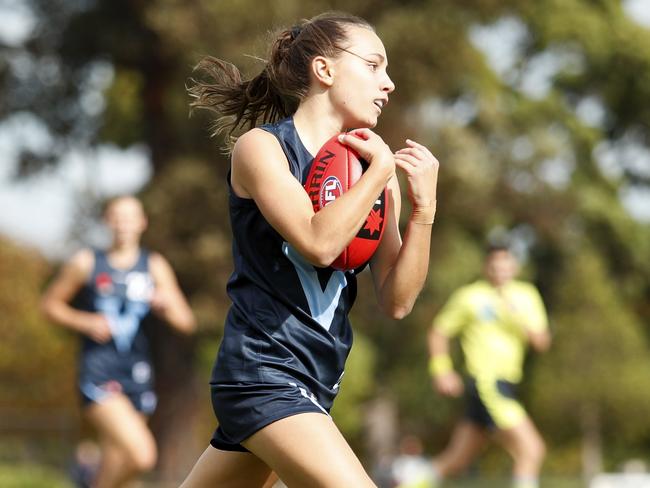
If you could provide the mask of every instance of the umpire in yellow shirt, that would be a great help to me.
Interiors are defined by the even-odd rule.
[[[524,357],[528,346],[539,352],[547,351],[551,342],[545,309],[538,291],[532,284],[514,280],[518,270],[517,260],[506,245],[493,245],[487,249],[484,265],[484,279],[462,287],[455,292],[435,318],[429,335],[430,369],[435,390],[444,396],[457,397],[464,393],[467,404],[465,416],[455,428],[448,446],[434,461],[434,482],[464,470],[480,452],[491,436],[513,457],[513,488],[537,488],[540,468],[545,454],[545,444],[540,434],[515,395],[516,385],[521,381]],[[454,369],[449,354],[449,339],[459,335],[467,374],[465,382]]]

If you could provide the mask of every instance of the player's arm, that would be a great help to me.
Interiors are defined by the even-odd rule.
[[[71,306],[70,302],[78,292],[91,274],[94,263],[94,256],[91,250],[83,249],[75,254],[64,266],[46,290],[41,299],[41,310],[48,319],[53,322],[88,336],[97,342],[106,342],[112,337],[107,319],[101,314],[78,310]]]
[[[531,307],[530,316],[531,322],[526,329],[529,343],[532,348],[537,352],[546,352],[551,346],[552,339],[548,324],[548,316],[541,296],[536,288],[531,285]]]
[[[149,266],[154,282],[154,291],[151,303],[152,311],[178,331],[184,333],[189,334],[195,331],[196,327],[196,322],[192,311],[186,299],[179,286],[175,275],[172,268],[166,259],[161,255],[157,253],[152,253],[149,258]]]
[[[461,377],[454,369],[449,350],[450,338],[455,336],[464,328],[471,318],[471,314],[468,310],[465,292],[461,288],[453,294],[436,316],[429,331],[428,338],[429,360],[429,372],[432,378],[433,386],[436,391],[445,396],[459,396],[463,390],[463,382]]]
[[[323,267],[329,266],[356,235],[365,221],[377,198],[394,173],[394,157],[381,138],[368,129],[354,131],[366,139],[358,139],[352,136],[345,136],[344,140],[355,139],[354,148],[370,162],[370,166],[360,179],[351,189],[321,210],[315,213],[308,195],[298,180],[292,175],[286,158],[276,138],[271,134],[260,129],[253,129],[240,137],[233,150],[231,180],[232,188],[238,196],[253,199],[268,222],[306,259],[312,264]]]
[[[434,389],[439,393],[446,396],[458,397],[463,391],[463,381],[459,374],[454,370],[453,365],[449,351],[449,340],[447,336],[435,327],[432,327],[429,332],[428,338],[429,358],[429,372],[432,378]]]
[[[540,353],[545,352],[550,348],[551,342],[551,335],[548,328],[548,320],[545,308],[541,297],[536,288],[532,285],[526,285],[522,292],[525,296],[527,305],[521,310],[508,301],[506,311],[511,315],[510,319],[522,330],[528,343],[533,350]]]
[[[538,352],[542,353],[547,351],[550,347],[552,341],[551,336],[548,330],[538,332],[527,330],[527,339],[532,349]]]
[[[389,219],[381,243],[371,261],[371,266],[376,293],[381,307],[390,317],[401,319],[410,312],[424,284],[428,273],[432,226],[435,215],[438,162],[428,149],[417,143],[407,140],[408,147],[395,152],[396,165],[406,174],[408,186],[408,196],[412,206],[411,214],[406,227],[403,242],[400,236],[398,224],[401,208],[401,198],[397,179],[393,178],[389,184],[390,210]]]

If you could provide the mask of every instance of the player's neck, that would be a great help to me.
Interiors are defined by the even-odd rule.
[[[126,268],[131,266],[137,259],[140,253],[140,248],[139,243],[124,243],[114,242],[109,249],[107,254],[111,265],[117,268]]]
[[[323,98],[316,96],[312,96],[301,103],[293,118],[296,129],[305,148],[314,156],[325,142],[335,134],[343,131],[342,122],[341,118],[334,114],[333,109]]]
[[[487,281],[491,287],[498,291],[502,290],[508,286],[512,281],[512,280],[503,281],[499,282],[488,280]]]

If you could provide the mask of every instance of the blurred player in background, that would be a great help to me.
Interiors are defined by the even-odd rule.
[[[156,395],[153,390],[153,375],[148,341],[141,326],[144,318],[151,311],[181,333],[192,333],[195,328],[194,316],[178,285],[174,272],[165,257],[140,247],[140,239],[147,226],[147,221],[141,202],[133,196],[121,196],[110,201],[105,208],[104,219],[112,234],[112,243],[107,250],[81,249],[68,261],[46,291],[42,299],[42,308],[48,319],[81,334],[83,338],[78,367],[78,382],[85,416],[96,430],[101,451],[101,461],[91,484],[94,488],[121,487],[139,473],[149,471],[155,466],[157,455],[155,440],[147,425],[147,418],[156,408]]]
[[[220,426],[182,487],[254,488],[263,486],[272,468],[289,487],[375,487],[328,413],[343,379],[345,362],[353,342],[348,314],[356,296],[356,270],[338,270],[329,266],[358,233],[383,189],[388,187],[389,210],[384,236],[369,264],[380,310],[397,319],[409,313],[424,283],[428,268],[431,231],[435,213],[438,162],[427,148],[410,140],[395,154],[373,130],[395,86],[388,75],[386,50],[372,27],[365,20],[342,13],[326,13],[278,32],[262,72],[249,80],[242,79],[236,67],[215,58],[206,58],[200,65],[210,78],[189,88],[196,106],[217,114],[216,124],[230,134],[236,129],[247,130],[234,145],[228,182],[235,268],[227,287],[232,302],[211,381],[213,407]],[[335,135],[356,127],[338,140],[352,148],[370,165],[351,189],[316,213],[303,186],[317,151]],[[411,207],[403,240],[398,225],[402,201],[395,170],[403,171]]]
[[[488,248],[484,263],[484,279],[462,287],[453,294],[434,320],[429,337],[430,367],[434,389],[444,396],[457,397],[465,393],[466,415],[455,428],[448,446],[434,461],[434,478],[440,480],[459,472],[469,465],[481,451],[491,436],[504,447],[514,460],[513,488],[537,488],[540,469],[545,453],[545,444],[537,429],[516,397],[516,386],[522,379],[522,368],[527,346],[538,352],[546,352],[551,342],[544,305],[536,288],[531,284],[514,280],[518,272],[518,262],[506,245],[493,245]],[[467,375],[464,381],[454,369],[449,353],[449,340],[458,334],[460,338]],[[433,486],[428,483],[411,486]]]

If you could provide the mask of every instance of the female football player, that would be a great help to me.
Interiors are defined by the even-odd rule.
[[[83,340],[79,362],[78,383],[84,407],[82,412],[98,433],[102,455],[100,465],[92,484],[94,488],[122,487],[137,474],[152,469],[156,462],[157,452],[155,442],[146,422],[156,405],[148,341],[141,326],[142,320],[151,310],[180,332],[191,333],[195,327],[194,316],[178,285],[172,268],[162,255],[140,248],[140,237],[146,228],[147,222],[141,202],[130,195],[112,199],[107,205],[104,216],[114,240],[107,251],[82,249],[72,257],[46,291],[42,300],[43,311],[50,320],[82,334]]]
[[[182,487],[262,487],[272,469],[288,487],[366,487],[375,486],[328,414],[343,379],[344,366],[353,338],[347,315],[356,297],[356,270],[338,271],[329,266],[355,237],[383,189],[388,187],[389,213],[381,243],[369,263],[380,309],[397,320],[409,313],[427,275],[432,224],[435,216],[438,162],[427,148],[411,140],[395,154],[373,130],[395,87],[387,73],[388,60],[384,46],[372,27],[365,20],[342,13],[325,13],[280,32],[272,44],[269,58],[259,76],[243,81],[236,67],[209,56],[198,65],[210,77],[192,84],[193,106],[217,113],[216,128],[233,135],[240,129],[250,129],[236,140],[231,157],[229,206],[233,236],[234,271],[227,287],[232,303],[211,381],[212,400],[219,427]],[[316,214],[303,185],[315,155],[327,140],[346,131],[339,140],[359,153],[370,165],[356,185]],[[398,229],[401,199],[395,168],[401,169],[408,183],[408,197],[412,207],[403,240]]]

